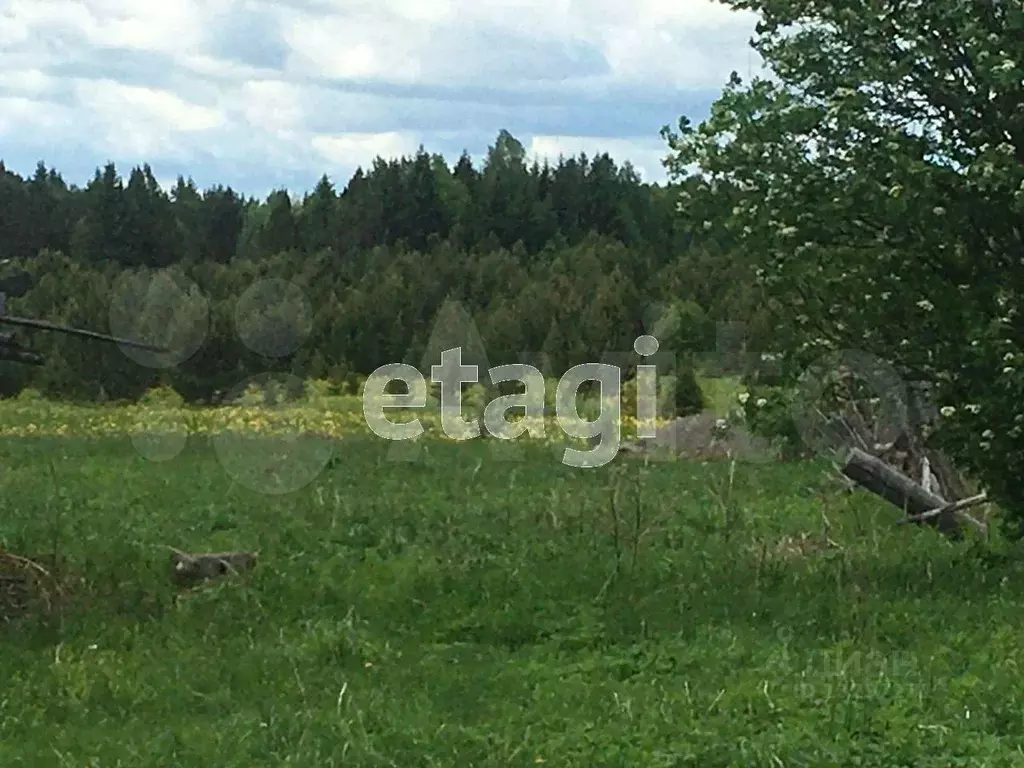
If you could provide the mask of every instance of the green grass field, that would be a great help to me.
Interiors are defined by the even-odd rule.
[[[56,549],[67,598],[49,613],[38,611],[0,626],[0,766],[309,766],[536,766],[885,766],[1007,766],[1023,764],[1024,712],[1016,702],[1024,681],[1024,570],[1008,550],[999,556],[977,543],[949,544],[927,529],[893,525],[896,511],[865,495],[821,494],[823,467],[813,464],[737,464],[731,484],[728,463],[618,461],[597,471],[562,466],[550,445],[500,460],[485,442],[427,444],[420,455],[398,462],[381,440],[353,435],[335,443],[335,460],[302,490],[279,496],[258,492],[258,476],[231,475],[206,438],[192,437],[183,453],[166,462],[146,461],[127,438],[11,437],[0,439],[0,546],[41,560]],[[182,593],[169,584],[169,546],[187,550],[257,549],[261,560],[254,572]],[[835,547],[819,547],[825,517]]]

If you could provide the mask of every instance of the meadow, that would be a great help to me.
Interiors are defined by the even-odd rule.
[[[1024,683],[1024,568],[1016,548],[1004,542],[946,542],[929,529],[895,525],[896,510],[863,493],[845,494],[829,482],[825,464],[618,460],[597,470],[561,465],[557,441],[451,443],[428,436],[401,450],[361,430],[355,408],[298,409],[288,423],[317,436],[281,435],[281,410],[253,407],[201,412],[155,404],[82,408],[28,399],[0,403],[0,548],[44,562],[65,593],[0,625],[0,766],[424,766],[700,766],[1007,766],[1023,764],[1024,712],[1016,698]],[[169,582],[169,546],[189,551],[258,549],[261,562],[251,573],[183,592]]]

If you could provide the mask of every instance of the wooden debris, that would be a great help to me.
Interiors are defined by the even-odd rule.
[[[198,553],[189,553],[171,548],[172,581],[179,586],[191,586],[200,582],[250,570],[255,567],[258,561],[258,553],[245,551]]]
[[[977,527],[983,532],[987,532],[987,526],[962,510],[988,501],[988,493],[981,493],[976,495],[948,503],[941,507],[922,513],[909,516],[898,522],[902,524],[910,522],[919,523],[945,513],[959,513],[961,517]]]
[[[0,621],[5,621],[24,614],[33,603],[48,610],[52,607],[54,599],[63,595],[63,589],[49,570],[38,561],[54,558],[28,558],[0,549]]]
[[[850,369],[841,369],[838,384],[847,391],[836,392],[831,402],[839,411],[830,419],[818,410],[817,415],[825,424],[823,438],[838,460],[833,465],[845,479],[882,497],[905,512],[904,522],[925,523],[954,538],[960,538],[963,523],[969,523],[987,535],[987,526],[966,513],[963,509],[983,501],[969,495],[966,484],[950,458],[940,451],[927,447],[926,434],[939,418],[939,408],[933,400],[933,386],[926,382],[908,382],[902,403],[889,403],[905,409],[905,414],[876,412],[875,404],[881,402],[881,398],[867,399],[859,396],[854,384],[857,377]],[[889,424],[895,415],[899,424]]]
[[[30,587],[27,575],[23,573],[0,573],[0,620],[6,621],[24,613],[28,609]]]
[[[960,522],[964,519],[985,530],[985,525],[965,515],[961,509],[983,501],[976,497],[951,502],[920,485],[882,459],[857,448],[850,448],[841,469],[842,474],[861,486],[905,511],[908,522],[923,522],[934,526],[941,532],[952,537],[959,537],[961,530]]]

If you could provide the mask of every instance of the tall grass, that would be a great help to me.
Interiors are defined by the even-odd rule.
[[[998,766],[1018,764],[1024,723],[1013,703],[1024,681],[1019,619],[1024,609],[1024,571],[1011,554],[973,543],[950,545],[928,530],[893,525],[893,511],[869,497],[830,493],[819,465],[619,461],[603,469],[578,470],[560,464],[552,446],[531,446],[501,462],[484,442],[426,444],[413,461],[398,461],[377,438],[353,435],[334,442],[335,459],[306,486],[291,494],[269,495],[226,465],[205,438],[193,437],[175,459],[147,461],[128,438],[25,437],[0,439],[0,547],[41,561],[56,549],[65,599],[12,619],[0,631],[0,766],[583,766]],[[249,578],[231,578],[188,593],[170,586],[169,550],[259,549],[261,562]]]

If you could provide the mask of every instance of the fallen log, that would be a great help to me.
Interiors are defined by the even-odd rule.
[[[915,522],[923,522],[936,527],[939,532],[958,539],[962,533],[959,517],[947,500],[924,488],[882,460],[858,448],[850,448],[841,469],[842,474],[862,487],[881,497],[900,509]]]
[[[172,581],[180,586],[191,586],[199,582],[249,570],[255,567],[258,561],[258,553],[245,551],[198,553],[189,553],[171,548]]]

